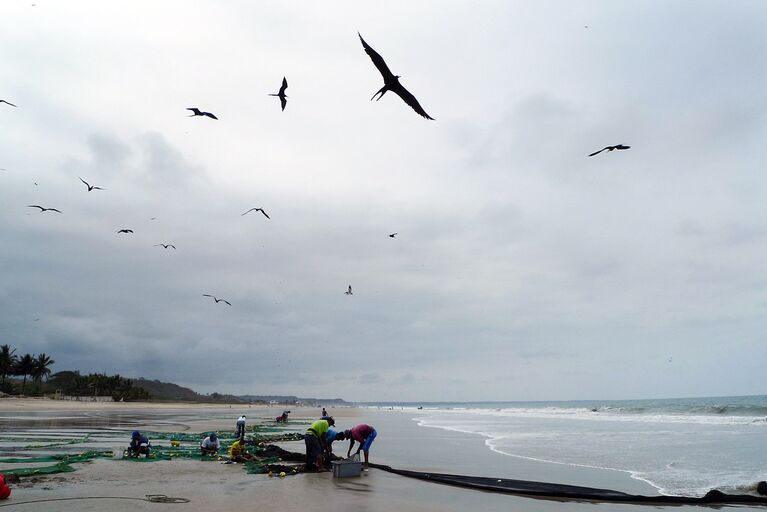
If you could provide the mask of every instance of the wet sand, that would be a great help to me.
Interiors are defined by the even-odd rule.
[[[372,469],[359,478],[334,479],[330,473],[296,475],[282,478],[248,474],[241,465],[225,465],[215,461],[178,460],[141,463],[123,460],[100,459],[78,465],[75,472],[28,479],[15,489],[12,501],[0,502],[8,510],[63,511],[135,511],[169,509],[189,512],[232,509],[298,511],[455,511],[477,510],[507,512],[511,510],[561,512],[581,509],[638,510],[636,505],[613,505],[547,501],[462,489],[410,479]],[[418,427],[408,412],[344,408],[328,409],[343,429],[364,421],[374,425],[380,434],[371,448],[371,461],[407,469],[546,481],[599,487],[644,494],[657,494],[654,488],[621,472],[583,468],[530,461],[494,453],[485,446],[483,437],[454,432]],[[38,419],[65,416],[71,426],[95,413],[106,419],[132,424],[143,417],[144,429],[175,431],[182,425],[188,433],[233,428],[236,417],[243,412],[252,420],[273,418],[282,411],[282,407],[252,407],[247,409],[185,404],[50,404],[35,401],[34,405],[14,403],[9,407],[0,399],[0,416],[6,423],[0,425],[2,434],[12,433],[15,415],[25,422],[30,406]],[[159,494],[190,499],[188,504],[169,505],[130,500],[97,499],[19,504],[31,500],[105,496],[142,498],[145,494]],[[315,418],[320,410],[292,408],[291,419],[297,423]],[[303,441],[281,444],[292,451],[304,452]],[[348,443],[334,443],[336,454],[345,455]]]

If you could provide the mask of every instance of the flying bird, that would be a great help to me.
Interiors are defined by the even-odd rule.
[[[5,103],[13,107],[17,107],[16,105],[9,102],[5,100],[1,99],[0,98],[0,103]]]
[[[399,80],[400,76],[394,74],[390,71],[383,58],[373,49],[369,46],[358,32],[358,35],[365,50],[384,79],[384,85],[370,100],[381,94],[376,101],[380,100],[387,91],[391,91],[396,94],[420,115],[425,118],[431,120],[435,120],[427,114],[412,94],[400,84]]]
[[[88,184],[87,182],[80,177],[78,177],[82,183],[83,182],[86,185],[89,192],[93,190],[106,190],[106,189]]]
[[[120,233],[133,233],[135,232],[131,229],[121,229],[117,231],[118,235]]]
[[[205,112],[201,111],[197,108],[185,108],[188,110],[192,111],[193,113],[192,115],[187,117],[202,116],[206,116],[216,120],[218,120],[218,118],[213,114],[209,112]]]
[[[171,247],[175,250],[176,249],[175,245],[171,244],[164,244],[160,243],[162,244],[156,244],[154,245],[155,247],[160,246],[165,247],[163,248],[167,249],[170,247]]]
[[[347,295],[353,295],[352,288],[351,284],[350,286],[349,284],[348,289],[345,293]]]
[[[28,207],[40,208],[41,213],[47,211],[52,211],[60,213],[63,213],[59,210],[54,208],[45,208],[41,206],[37,205],[28,205]]]
[[[590,157],[592,157],[604,151],[613,152],[611,151],[618,150],[625,150],[630,149],[630,146],[623,145],[621,144],[617,144],[619,145],[612,146],[608,146],[600,150],[595,152],[588,155]]]
[[[242,214],[240,215],[243,216],[252,211],[259,211],[268,219],[270,219],[270,216],[261,208],[252,208]]]
[[[285,108],[287,103],[287,97],[285,91],[288,86],[286,78],[284,76],[282,83],[282,85],[277,94],[269,94],[269,96],[275,96],[280,98],[282,110],[283,112]]]
[[[203,296],[213,298],[216,303],[223,302],[230,306],[231,306],[231,303],[224,299],[220,299],[212,295],[208,294],[203,294]]]
[[[391,238],[395,238],[398,234],[399,233],[394,233],[387,235]]]

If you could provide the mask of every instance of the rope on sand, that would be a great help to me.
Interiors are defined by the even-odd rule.
[[[14,506],[37,503],[63,501],[86,500],[102,499],[133,500],[144,501],[152,503],[165,503],[172,504],[189,503],[190,499],[179,497],[171,497],[160,494],[149,494],[142,498],[134,497],[112,496],[93,496],[79,497],[53,498],[16,502],[11,502],[0,505],[0,507]]]

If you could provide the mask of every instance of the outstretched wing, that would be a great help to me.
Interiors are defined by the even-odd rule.
[[[171,247],[175,250],[176,249],[175,245],[169,244],[168,248],[169,247]]]
[[[284,96],[280,96],[281,106],[282,111],[284,111],[286,106],[287,102],[286,98]]]
[[[270,217],[263,209],[259,208],[258,211],[259,211],[268,219],[270,219]]]
[[[78,177],[80,180],[82,182],[88,187],[90,188],[90,185],[84,180],[80,177],[78,175]]]
[[[358,35],[360,39],[365,51],[369,56],[378,70],[383,75],[384,81],[388,83],[389,81],[394,79],[394,75],[389,69],[382,57],[373,49],[369,46],[358,32]]]
[[[0,103],[5,103],[13,107],[17,107],[16,105],[9,102],[5,100],[0,100]]]
[[[59,210],[54,208],[49,208],[45,210],[52,211],[59,213],[63,213]]]
[[[206,294],[201,295],[205,297],[210,297],[215,299],[216,298],[212,295],[208,294]]]
[[[38,208],[42,211],[41,212],[45,210],[45,208],[41,206],[37,205],[28,205],[28,207],[33,207]]]
[[[197,108],[186,108],[186,109],[191,111],[196,115],[200,115],[202,114],[200,110]]]
[[[625,145],[620,144],[615,146],[615,149],[619,150],[623,150],[630,149],[630,146],[627,146]]]
[[[252,211],[256,210],[256,208],[252,208],[242,214],[240,215],[243,216]]]
[[[218,118],[213,114],[209,112],[204,112],[203,115],[206,116],[207,116],[215,120],[218,120]]]
[[[226,300],[221,299],[223,302],[230,306],[231,306],[231,303]]]
[[[287,82],[286,77],[284,77],[282,83],[282,85],[279,91],[279,95],[281,96],[284,95],[285,91],[286,90],[288,86]]]
[[[590,157],[592,157],[608,149],[608,147],[606,147],[600,150],[595,152],[588,155]]]
[[[435,120],[427,114],[418,102],[416,98],[400,84],[400,86],[393,89],[392,90],[398,95],[417,113],[423,117],[430,120]]]

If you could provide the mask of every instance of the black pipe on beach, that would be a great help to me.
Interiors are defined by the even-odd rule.
[[[642,505],[704,505],[702,506],[744,504],[762,506],[767,506],[767,497],[748,495],[737,495],[727,494],[717,490],[711,490],[702,497],[672,496],[659,495],[655,496],[635,495],[612,490],[542,482],[508,479],[421,472],[397,469],[384,465],[370,463],[370,467],[407,477],[438,483],[484,491],[509,494],[537,499],[635,504]]]

